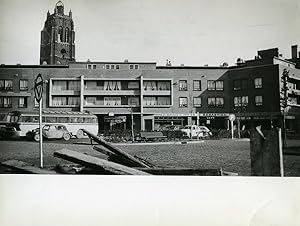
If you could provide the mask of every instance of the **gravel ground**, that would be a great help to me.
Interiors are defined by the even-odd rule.
[[[199,143],[177,144],[141,144],[137,145],[131,144],[118,144],[119,148],[133,155],[136,155],[151,162],[156,166],[167,167],[205,168],[222,168],[223,170],[237,173],[241,176],[250,176],[250,145],[248,140],[205,140]],[[34,164],[39,166],[39,144],[34,141],[0,141],[0,162],[11,159],[16,159]],[[65,148],[72,150],[77,151],[102,158],[105,158],[105,156],[97,152],[89,145],[85,145],[73,144],[74,140],[68,142],[60,141],[46,141],[43,146],[44,152],[44,167],[53,166],[57,164],[69,164],[69,162],[53,157],[53,151]],[[285,175],[290,176],[300,176],[300,156],[284,156]],[[88,142],[88,140],[83,140],[83,142]]]

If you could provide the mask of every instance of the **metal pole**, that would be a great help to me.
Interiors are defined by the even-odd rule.
[[[131,128],[132,138],[132,142],[135,142],[134,135],[134,131],[133,122],[133,118],[132,107],[131,109]]]
[[[279,128],[278,131],[279,146],[279,150],[280,164],[280,176],[283,177],[284,177],[284,173],[283,160],[283,156],[282,143],[282,139],[281,128]]]
[[[234,131],[233,124],[233,120],[231,120],[231,132],[232,140],[234,137]]]
[[[39,139],[40,143],[39,141],[40,151],[40,168],[43,168],[43,148],[42,144],[43,140],[42,131],[42,99],[41,97],[39,104],[39,131],[40,141]]]

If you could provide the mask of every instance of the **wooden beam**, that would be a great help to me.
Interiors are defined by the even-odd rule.
[[[95,135],[84,129],[82,129],[84,133],[86,133],[89,137],[89,138],[93,140],[99,144],[103,146],[113,153],[121,158],[123,158],[129,160],[131,163],[132,161],[132,166],[149,168],[152,167],[129,154],[116,147],[100,138]]]
[[[186,175],[205,176],[222,176],[222,170],[220,169],[202,169],[184,168],[134,168],[154,175]]]
[[[12,169],[22,173],[35,174],[56,174],[56,172],[54,171],[43,169],[40,168],[35,166],[32,164],[27,163],[22,161],[16,160],[7,160],[9,161],[2,162],[1,165]]]
[[[84,154],[70,150],[66,149],[61,149],[63,150],[55,151],[53,156],[58,157],[87,167],[98,170],[103,170],[103,169],[114,174],[125,175],[149,175],[148,173],[135,169],[105,160],[95,157]]]

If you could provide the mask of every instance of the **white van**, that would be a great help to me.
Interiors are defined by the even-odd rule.
[[[186,125],[181,131],[185,132],[186,133],[188,137],[192,138],[195,137],[204,138],[208,137],[212,135],[211,131],[206,127],[204,126],[190,125]]]

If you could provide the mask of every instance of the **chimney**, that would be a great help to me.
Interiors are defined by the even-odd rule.
[[[298,46],[296,45],[292,45],[294,46],[291,46],[292,55],[292,59],[296,59],[297,57],[297,53],[298,51],[297,50]]]

